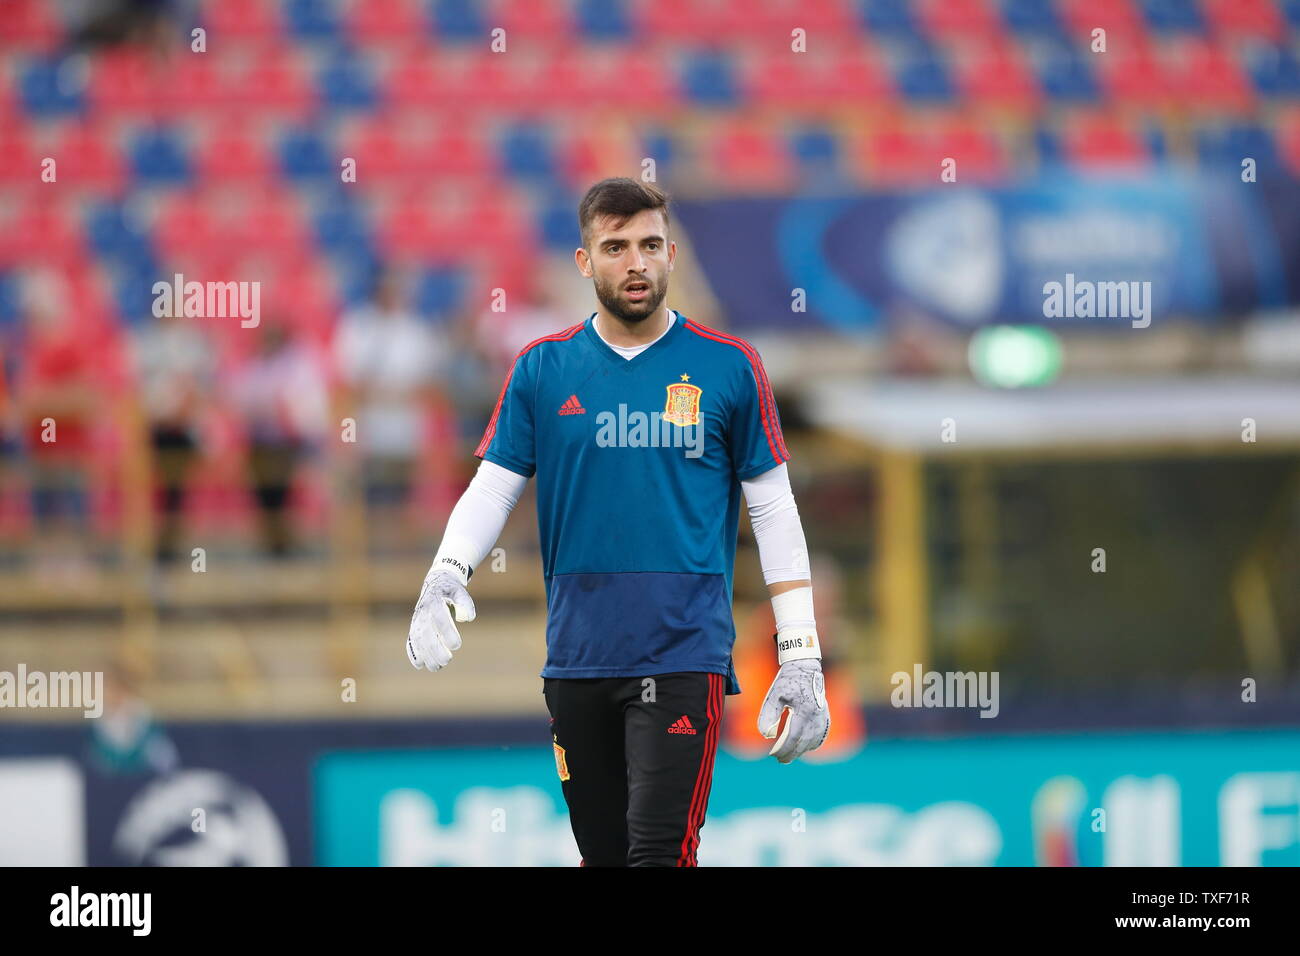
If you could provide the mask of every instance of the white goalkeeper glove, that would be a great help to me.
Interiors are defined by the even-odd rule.
[[[759,714],[758,729],[762,736],[775,741],[769,753],[782,763],[790,763],[806,752],[817,749],[826,739],[830,726],[830,716],[825,694],[824,678],[819,657],[803,656],[784,660],[768,692]],[[788,653],[805,653],[817,648],[814,631],[811,644],[801,649],[783,648],[780,652],[783,658]],[[797,638],[777,636],[778,648],[795,639],[805,643],[809,638],[806,633]]]
[[[453,652],[461,647],[462,642],[448,609],[448,604],[454,608],[456,622],[469,622],[475,620],[476,610],[466,586],[472,571],[465,563],[453,557],[441,555],[436,557],[424,580],[420,597],[413,613],[406,645],[408,658],[413,666],[436,672],[450,663]]]

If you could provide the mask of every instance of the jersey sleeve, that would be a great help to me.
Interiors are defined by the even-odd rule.
[[[526,478],[533,477],[536,465],[533,398],[534,392],[531,353],[524,353],[517,357],[507,375],[497,402],[482,439],[475,452],[475,457],[495,463]]]
[[[748,360],[741,372],[730,424],[730,446],[733,469],[738,479],[744,481],[763,473],[789,460],[789,454],[783,439],[780,422],[772,391],[760,358],[751,347],[747,352]]]

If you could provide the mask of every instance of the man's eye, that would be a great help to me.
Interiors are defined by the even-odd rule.
[[[647,244],[649,248],[653,250],[658,248],[658,243],[654,242],[652,242]]]

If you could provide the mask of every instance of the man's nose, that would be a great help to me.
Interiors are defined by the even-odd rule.
[[[632,258],[628,264],[628,271],[633,272],[640,273],[645,271],[647,267],[645,260],[639,249],[632,252]]]

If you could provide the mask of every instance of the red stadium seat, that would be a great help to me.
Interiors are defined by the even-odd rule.
[[[726,37],[733,22],[719,0],[636,0],[630,10],[634,36],[644,35],[654,39],[697,40],[701,37]]]
[[[1072,119],[1063,124],[1062,134],[1064,153],[1073,164],[1086,169],[1141,166],[1149,161],[1149,151],[1146,142],[1127,122],[1109,113],[1103,112]]]
[[[0,17],[3,21],[3,26],[0,30],[0,47],[19,48],[43,52],[55,47],[63,35],[65,27],[58,13],[59,5],[45,0],[7,0],[0,7]]]
[[[233,102],[248,113],[301,117],[316,105],[316,91],[305,64],[294,47],[268,45],[259,48],[248,63],[231,78],[233,89]]]
[[[415,106],[426,107],[453,102],[460,82],[459,77],[468,66],[470,55],[463,50],[442,50],[434,47],[420,46],[408,50],[389,71],[385,82],[387,101],[396,106]]]
[[[1059,0],[1058,12],[1070,36],[1082,45],[1084,55],[1092,57],[1092,61],[1099,71],[1106,65],[1099,61],[1121,53],[1129,53],[1147,43],[1149,35],[1148,27],[1134,0]],[[1106,31],[1106,54],[1091,53],[1092,31],[1100,27]]]
[[[555,3],[551,0],[500,0],[492,8],[489,23],[490,27],[502,26],[506,31],[507,38],[514,36],[527,37],[530,45],[540,41],[568,49],[571,56],[575,38],[574,22],[568,14],[567,5]]]
[[[441,129],[435,132],[431,139],[417,147],[417,159],[422,175],[441,176],[477,177],[494,171],[497,164],[496,155],[482,135],[471,122],[454,120],[449,118]]]
[[[198,168],[201,179],[217,180],[222,182],[271,179],[277,168],[266,144],[261,137],[241,128],[231,128],[210,128],[209,135],[200,147],[198,154]]]
[[[45,185],[40,181],[42,155],[38,154],[32,131],[20,116],[15,116],[0,129],[0,183],[9,189],[21,186]]]
[[[105,52],[92,60],[88,94],[89,104],[96,112],[138,114],[159,109],[163,100],[163,88],[149,58],[141,52],[133,49],[125,48]]]
[[[1252,37],[1277,42],[1284,38],[1286,28],[1278,10],[1276,0],[1201,0],[1201,5],[1208,19],[1216,31],[1232,36]]]
[[[868,45],[855,42],[841,47],[830,54],[823,69],[823,82],[819,87],[827,102],[836,106],[867,107],[888,104],[895,99],[893,82],[884,57]]]
[[[925,31],[937,38],[991,38],[1003,33],[1003,23],[996,8],[987,0],[923,0],[919,5],[919,18]]]
[[[1240,110],[1249,107],[1253,98],[1253,88],[1232,56],[1222,47],[1197,38],[1188,38],[1179,44],[1170,60],[1169,77],[1175,95],[1179,101],[1190,107],[1208,107]]]
[[[448,212],[428,194],[419,193],[405,196],[402,201],[395,202],[387,212],[380,214],[378,236],[381,249],[385,255],[401,262],[454,259],[461,251],[461,239]]]
[[[1300,177],[1300,110],[1293,110],[1279,117],[1276,138],[1279,154],[1294,176]]]
[[[59,157],[59,181],[72,185],[83,186],[101,192],[116,192],[125,181],[126,169],[122,154],[103,126],[92,122],[78,122],[69,125],[57,144],[55,155]]]
[[[356,0],[351,5],[345,21],[346,28],[353,39],[363,43],[371,43],[381,41],[408,40],[426,33],[428,26],[424,13],[424,5],[418,0]]]
[[[770,41],[774,49],[790,50],[791,32],[796,26],[805,30],[810,55],[816,54],[828,37],[840,37],[858,31],[853,3],[843,0],[720,0],[717,15],[720,35]]]
[[[956,162],[957,181],[986,183],[1000,180],[1006,175],[1008,164],[1000,142],[993,133],[969,120],[963,119],[954,122],[939,131],[934,140],[934,153],[938,158],[931,161],[930,172],[938,182],[941,161],[945,158],[953,158]]]
[[[221,256],[234,248],[231,237],[225,233],[218,218],[210,208],[207,197],[196,191],[188,191],[165,200],[158,214],[154,232],[158,249],[164,260],[183,258],[188,255]]]
[[[978,102],[1030,110],[1042,100],[1042,94],[1034,74],[1027,66],[1018,44],[1007,42],[969,50],[955,58],[957,80],[960,88],[965,96]]]
[[[339,144],[341,155],[355,158],[357,165],[358,184],[364,187],[382,181],[413,176],[419,173],[419,159],[407,124],[397,121],[393,115],[381,114],[352,124],[340,135]]]
[[[210,50],[214,44],[228,38],[244,40],[273,40],[283,36],[283,25],[279,16],[280,4],[272,0],[209,0],[204,4],[202,21],[209,30],[208,44]]]
[[[881,127],[870,130],[858,140],[852,153],[867,181],[877,186],[889,186],[920,182],[938,182],[942,156],[931,141],[919,131],[901,123],[889,123]]]
[[[24,199],[13,202],[8,214],[0,224],[0,263],[25,263],[67,270],[68,264],[84,260],[86,252],[77,206],[71,197],[58,196],[32,191]]]
[[[1143,43],[1123,50],[1113,50],[1098,58],[1102,85],[1112,98],[1148,109],[1157,109],[1169,106],[1176,94],[1174,84],[1163,60],[1150,45]]]
[[[759,123],[742,119],[729,124],[713,137],[709,150],[715,181],[732,190],[774,191],[791,188],[795,179],[793,164],[783,138]]]

